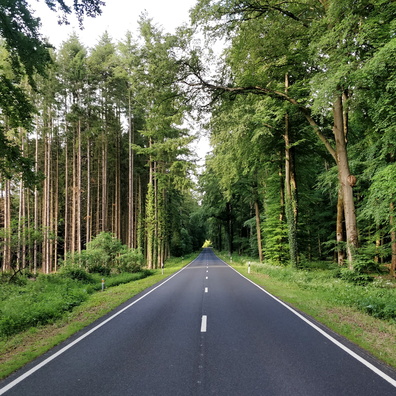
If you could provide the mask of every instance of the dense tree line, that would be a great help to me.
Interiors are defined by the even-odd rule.
[[[176,35],[165,34],[146,17],[141,18],[138,38],[128,34],[117,44],[105,33],[94,48],[87,49],[72,35],[58,51],[52,51],[33,33],[25,44],[43,52],[24,59],[22,47],[13,46],[4,30],[0,57],[2,75],[1,116],[1,183],[2,271],[26,266],[48,272],[58,268],[57,258],[82,250],[98,233],[111,232],[130,248],[143,250],[149,268],[159,267],[170,254],[181,255],[201,246],[206,237],[219,249],[254,255],[268,262],[298,266],[310,260],[333,260],[352,269],[371,270],[387,264],[394,275],[396,260],[395,185],[395,104],[396,3],[383,0],[309,0],[284,2],[277,0],[199,0],[191,13],[191,26],[179,29]],[[199,182],[203,201],[193,193],[188,145],[192,138],[183,123],[187,114],[194,114],[206,122],[207,127],[213,148]],[[227,43],[220,63],[213,65],[210,47],[218,38]],[[206,45],[199,45],[196,30],[207,37]],[[26,22],[37,33],[34,19]]]
[[[177,67],[173,49],[177,44],[175,37],[163,33],[145,15],[139,21],[139,35],[136,39],[128,32],[122,42],[114,43],[106,32],[93,49],[87,49],[74,34],[56,51],[47,51],[51,58],[42,74],[33,69],[30,82],[22,78],[12,81],[30,107],[23,109],[21,101],[19,111],[30,119],[23,124],[3,110],[1,120],[5,143],[17,153],[15,164],[27,162],[26,172],[10,163],[2,162],[3,168],[0,176],[1,190],[1,264],[4,271],[25,269],[47,273],[58,270],[59,259],[72,261],[73,255],[80,263],[82,250],[86,248],[96,236],[106,232],[125,243],[128,248],[144,252],[148,268],[160,267],[171,254],[182,255],[200,248],[205,236],[189,218],[199,209],[191,194],[191,175],[194,171],[188,146],[193,138],[182,125],[188,108],[186,99],[175,82]],[[14,72],[10,49],[4,40],[1,59],[3,70],[8,70],[11,80]]]
[[[213,78],[208,77],[201,59],[185,62],[191,73],[189,85],[210,91],[216,100],[210,125],[214,150],[203,178],[206,193],[204,204],[212,213],[210,238],[230,251],[245,250],[263,252],[266,260],[298,266],[301,259],[327,259],[335,255],[342,266],[346,259],[350,268],[370,267],[387,261],[394,275],[396,259],[394,200],[396,185],[392,176],[395,168],[395,37],[396,3],[381,0],[339,1],[312,0],[281,2],[277,0],[255,1],[224,1],[200,0],[192,14],[194,24],[203,26],[212,38],[225,38],[229,44],[225,54],[222,70]]]

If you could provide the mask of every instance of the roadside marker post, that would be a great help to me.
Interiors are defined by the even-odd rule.
[[[106,279],[102,278],[102,293],[104,291],[105,287],[105,280]]]
[[[248,273],[249,275],[251,270],[250,263],[251,262],[248,262]]]

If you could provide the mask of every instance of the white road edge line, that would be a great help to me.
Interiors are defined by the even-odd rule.
[[[201,324],[201,332],[206,332],[207,330],[207,315],[202,315]]]
[[[295,310],[273,295],[260,286],[255,283],[240,273],[228,264],[222,260],[222,261],[239,275],[244,278],[265,293],[297,316],[325,337],[347,353],[371,370],[395,387],[396,387],[396,381],[378,368],[369,362],[334,338],[329,334],[317,326],[308,319]]]
[[[198,257],[193,261],[165,280],[160,284],[152,289],[136,300],[113,315],[72,342],[31,369],[25,373],[14,380],[4,387],[0,389],[0,395],[2,395],[22,381],[59,356],[78,343],[106,324],[141,300],[166,283],[194,262]]]

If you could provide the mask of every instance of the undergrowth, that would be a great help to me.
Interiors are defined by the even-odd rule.
[[[296,269],[291,267],[277,266],[257,263],[246,257],[242,257],[232,256],[233,263],[246,266],[250,262],[252,271],[263,274],[286,283],[293,283],[302,289],[319,291],[322,297],[328,301],[338,305],[354,307],[376,318],[388,320],[396,324],[396,282],[379,276],[375,277],[370,277],[370,281],[363,282],[363,278],[359,276],[359,273],[350,274],[351,270],[341,270],[329,262],[326,266],[323,262],[316,266],[312,262],[309,269]],[[228,261],[229,257],[219,254],[224,259]],[[347,273],[346,277],[343,272]]]
[[[36,278],[20,278],[17,284],[2,282],[0,289],[0,337],[8,337],[30,328],[51,323],[60,318],[65,314],[88,299],[89,295],[94,292],[102,289],[102,276],[98,274],[90,274],[81,269],[73,268],[50,275],[40,275]],[[147,270],[135,273],[123,273],[106,277],[104,284],[106,288],[115,286],[144,278],[153,273]]]

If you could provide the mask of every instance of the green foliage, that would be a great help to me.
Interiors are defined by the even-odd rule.
[[[61,317],[65,312],[69,311],[87,299],[90,290],[85,288],[81,288],[78,282],[69,278],[65,278],[57,276],[43,276],[38,277],[36,281],[31,281],[23,288],[16,286],[8,288],[8,296],[3,296],[0,312],[0,337],[13,335],[30,327],[42,325],[53,321]]]
[[[363,286],[372,281],[373,281],[373,277],[370,275],[366,273],[362,273],[353,269],[343,268],[341,268],[339,272],[339,277],[344,280],[350,283]]]
[[[257,272],[266,274],[272,278],[285,282],[289,282],[297,285],[302,289],[318,290],[323,298],[338,304],[355,307],[364,312],[377,318],[396,322],[396,283],[391,281],[381,281],[380,279],[368,282],[367,278],[369,274],[360,273],[346,269],[342,269],[340,279],[338,270],[334,268],[332,263],[328,264],[329,269],[323,268],[325,265],[323,262],[319,265],[322,269],[310,270],[300,270],[289,267],[276,266],[264,264],[260,265],[253,262],[252,269]],[[242,260],[246,263],[248,258]]]
[[[115,272],[121,273],[124,272],[136,272],[140,271],[144,261],[143,253],[138,249],[129,249],[118,239],[113,234],[106,232],[102,232],[87,244],[87,249],[78,253],[76,252],[68,254],[60,272],[71,273],[76,272],[77,278],[79,274],[83,277],[84,272],[92,273],[96,273],[107,276]]]
[[[5,0],[0,3],[0,52],[0,106],[2,117],[7,118],[5,123],[10,128],[22,127],[29,128],[31,123],[32,115],[35,109],[28,95],[28,83],[33,89],[37,89],[36,80],[37,76],[46,76],[47,66],[52,62],[50,52],[51,47],[39,32],[40,24],[40,19],[35,17],[31,12],[28,2],[24,0]],[[31,184],[38,183],[37,175],[33,171],[33,162],[22,154],[18,146],[14,145],[6,136],[3,124],[0,128],[0,172],[8,178],[16,177],[21,174],[24,179]],[[74,1],[72,7],[62,0],[45,0],[48,7],[55,11],[61,10],[63,14],[58,20],[67,23],[67,15],[74,12],[81,24],[85,16],[94,17],[100,14],[104,2],[100,0],[86,0]]]
[[[117,263],[117,270],[120,272],[130,272],[132,273],[140,271],[144,262],[144,258],[142,253],[140,249],[130,249],[124,248],[121,253],[116,259]]]
[[[133,273],[127,272],[121,273],[117,275],[114,275],[108,278],[105,278],[105,288],[114,287],[123,284],[138,280],[143,279],[154,274],[154,272],[149,270],[146,270],[142,271]],[[97,282],[95,287],[93,288],[96,290],[101,290],[102,286],[100,282]]]
[[[8,337],[30,328],[51,323],[60,318],[87,299],[92,292],[102,290],[102,276],[98,274],[90,274],[80,267],[72,266],[64,266],[58,274],[48,275],[41,275],[32,280],[27,280],[22,284],[2,284],[0,290],[0,337]],[[136,273],[122,273],[105,279],[106,288],[112,287],[144,278],[154,274],[148,270]]]
[[[87,283],[87,284],[95,282],[94,281],[94,279],[90,273],[89,273],[84,269],[78,266],[74,265],[66,265],[60,268],[59,274],[64,277],[79,281],[83,283]]]
[[[396,163],[391,163],[378,170],[372,178],[372,182],[367,192],[367,202],[362,212],[362,216],[366,216],[374,220],[375,224],[380,225],[384,225],[389,224],[390,216],[395,216],[394,209],[393,212],[390,206],[394,204],[396,197]]]

